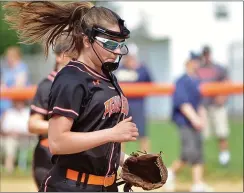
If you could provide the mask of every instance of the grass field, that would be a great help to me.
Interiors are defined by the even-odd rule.
[[[204,147],[206,167],[205,168],[205,176],[210,180],[218,180],[222,178],[227,175],[229,179],[235,180],[243,178],[243,120],[236,120],[230,122],[231,133],[230,136],[229,141],[231,156],[231,161],[228,166],[224,167],[220,166],[218,162],[218,146],[216,138],[214,136],[210,139],[206,141]],[[177,128],[171,123],[166,121],[154,121],[149,123],[149,135],[151,140],[152,150],[155,153],[161,151],[163,152],[163,158],[168,167],[178,156],[180,146],[178,132]],[[138,143],[134,142],[126,144],[126,152],[130,153],[139,149]],[[185,168],[179,176],[180,180],[190,180],[190,172],[189,168]]]
[[[216,139],[214,137],[207,141],[205,141],[205,160],[206,164],[205,169],[205,177],[207,182],[214,186],[216,191],[239,191],[239,192],[243,190],[243,120],[230,121],[231,133],[229,141],[231,156],[231,161],[228,166],[224,167],[220,166],[218,162],[218,148]],[[168,167],[174,159],[176,159],[179,153],[179,139],[176,127],[172,123],[165,121],[150,121],[148,125],[149,131],[149,135],[151,140],[152,146],[152,152],[156,152],[163,151],[163,158]],[[1,172],[1,181],[0,188],[1,192],[6,191],[13,191],[22,192],[27,191],[31,192],[36,191],[36,189],[31,176],[31,171],[25,172],[16,171],[13,175],[10,176],[5,174],[4,172]],[[177,177],[177,181],[179,182],[180,186],[178,191],[188,191],[190,185],[191,175],[189,168],[185,168]],[[126,144],[126,153],[130,153],[135,151],[139,149],[138,143],[135,142]]]

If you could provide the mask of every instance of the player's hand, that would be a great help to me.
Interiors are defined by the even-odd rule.
[[[139,135],[138,130],[135,123],[132,122],[132,117],[129,117],[120,122],[115,126],[111,129],[111,138],[113,142],[122,142],[135,141]]]

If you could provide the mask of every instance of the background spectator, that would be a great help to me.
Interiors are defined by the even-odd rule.
[[[4,163],[4,167],[8,173],[12,173],[14,170],[15,163],[17,156],[17,152],[19,149],[19,155],[17,161],[18,165],[20,169],[25,170],[27,167],[28,145],[28,135],[29,137],[27,125],[29,117],[29,109],[26,105],[24,101],[19,101],[15,100],[14,102],[13,100],[13,107],[10,108],[6,110],[3,117],[2,118],[1,131],[2,137],[1,135],[2,145],[3,151],[5,155]]]
[[[10,47],[6,50],[5,59],[3,62],[3,65],[1,65],[1,88],[6,87],[10,87],[8,88],[19,86],[26,86],[29,84],[28,71],[27,65],[22,61],[20,48],[18,47]],[[0,117],[5,111],[6,110],[12,106],[12,104],[11,100],[5,100],[1,99],[0,113]]]
[[[151,77],[149,72],[146,66],[141,63],[138,58],[138,47],[134,44],[129,44],[128,46],[129,52],[129,54],[123,57],[123,59],[122,63],[120,67],[115,73],[117,78],[119,82],[135,83],[144,82],[152,82]],[[129,108],[129,113],[132,117],[134,123],[136,123],[137,127],[139,130],[139,136],[138,141],[139,139],[140,149],[143,151],[150,151],[150,143],[148,139],[148,134],[146,128],[147,125],[145,113],[145,99],[144,97],[140,97],[132,98],[128,97],[128,101],[130,109]]]
[[[173,102],[172,111],[172,118],[173,122],[178,126],[179,131],[181,146],[180,145],[181,152],[180,159],[173,162],[172,166],[169,169],[169,177],[166,184],[167,191],[175,191],[175,176],[178,171],[186,164],[190,164],[192,171],[192,184],[191,191],[197,192],[204,191],[209,191],[210,187],[204,183],[203,176],[203,159],[203,144],[202,139],[201,132],[204,126],[205,118],[205,110],[202,104],[202,99],[201,95],[199,91],[200,82],[196,75],[196,71],[199,66],[199,61],[197,57],[192,54],[192,58],[186,62],[186,73],[181,76],[176,82],[175,91],[172,98]]]
[[[228,116],[227,111],[226,104],[228,97],[223,95],[219,95],[214,97],[206,97],[204,100],[204,104],[207,110],[207,117],[206,126],[204,130],[204,135],[207,139],[211,134],[214,131],[218,139],[219,147],[219,160],[220,164],[226,165],[230,159],[230,154],[228,145],[229,129]],[[210,47],[206,46],[203,49],[201,59],[201,65],[197,72],[199,77],[203,83],[210,82],[222,82],[229,81],[228,76],[227,69],[219,65],[214,62],[211,56],[211,52]]]

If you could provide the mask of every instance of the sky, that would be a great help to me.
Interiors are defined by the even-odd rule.
[[[227,53],[228,49],[227,48],[231,42],[243,42],[243,2],[217,2],[225,4],[227,6],[229,13],[229,17],[227,20],[219,21],[214,18],[214,13],[216,2],[206,2],[208,1],[196,2],[165,2],[161,1],[147,2],[134,1],[130,2],[115,2],[120,7],[119,12],[120,16],[125,20],[128,27],[131,30],[135,29],[138,25],[143,14],[147,20],[149,33],[155,38],[172,38],[178,41],[184,40],[184,38],[188,38],[192,49],[200,52],[203,43],[212,45],[216,51],[213,56],[218,59],[222,63],[227,63],[228,58]]]
[[[204,25],[208,24],[211,28],[216,24],[213,19],[214,3],[210,2],[162,2],[144,2],[133,1],[129,2],[116,2],[120,7],[120,14],[125,20],[127,25],[130,29],[134,29],[140,23],[141,13],[146,14],[146,17],[149,22],[149,29],[154,37],[162,37],[169,34],[174,34],[176,30],[180,29],[182,24],[185,25],[185,28],[191,28],[195,25],[198,26],[199,22],[206,22],[200,28],[198,27],[199,30],[204,30]],[[234,35],[239,38],[241,38],[243,33],[243,2],[223,2],[228,6],[230,13],[230,21],[228,25],[230,25],[232,30],[236,32]]]

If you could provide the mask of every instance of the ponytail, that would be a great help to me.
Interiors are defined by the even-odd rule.
[[[38,42],[44,43],[45,47],[45,53],[47,57],[48,51],[50,46],[54,47],[59,36],[65,32],[69,35],[71,35],[71,39],[69,47],[70,51],[76,51],[80,53],[84,44],[78,44],[75,42],[82,42],[82,34],[78,32],[81,31],[77,21],[79,21],[94,4],[87,2],[81,2],[65,4],[61,4],[45,1],[34,1],[30,2],[10,2],[3,6],[7,12],[5,16],[5,21],[9,23],[11,28],[12,29],[16,30],[21,41],[21,43],[28,44],[32,44]]]
[[[87,29],[89,28],[91,29],[94,25],[98,25],[102,27],[106,28],[110,26],[118,25],[118,20],[114,13],[110,10],[106,8],[102,7],[94,7],[93,3],[85,2],[76,2],[65,4],[61,4],[45,1],[34,1],[30,2],[8,2],[4,7],[7,12],[5,16],[5,20],[10,24],[11,28],[17,31],[22,44],[32,44],[38,42],[44,43],[46,56],[48,55],[48,50],[51,45],[53,50],[59,37],[64,34],[70,37],[69,44],[68,48],[69,52],[76,52],[79,56],[84,46],[83,43],[83,38]]]

